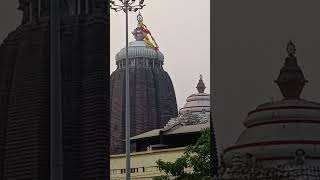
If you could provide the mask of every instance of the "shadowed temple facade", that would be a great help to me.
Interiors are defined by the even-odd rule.
[[[61,20],[61,46],[62,98],[63,170],[63,179],[109,179],[109,161],[108,157],[109,149],[109,110],[109,83],[108,41],[109,22],[108,18],[107,1],[103,0],[61,0],[62,15]],[[0,179],[6,180],[15,179],[24,179],[41,180],[50,179],[50,33],[49,0],[19,0],[19,9],[23,14],[21,25],[6,38],[0,48]]]
[[[129,62],[130,90],[130,111],[131,133],[131,137],[145,132],[165,126],[169,119],[177,116],[177,106],[175,92],[170,76],[163,68],[164,60],[164,56],[159,50],[158,46],[150,32],[144,24],[140,13],[138,16],[138,26],[133,32],[135,39],[135,41],[129,43],[128,54]],[[110,83],[111,103],[111,154],[120,154],[125,152],[125,70],[126,66],[125,62],[126,54],[124,47],[115,57],[117,68],[111,75]]]

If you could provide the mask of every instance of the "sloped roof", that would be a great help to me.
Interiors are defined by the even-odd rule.
[[[199,132],[204,129],[210,127],[210,123],[209,122],[202,124],[200,124],[184,126],[180,124],[178,125],[172,126],[172,128],[166,130],[162,129],[158,129],[152,130],[142,134],[140,134],[131,138],[131,140],[135,140],[147,138],[159,136],[160,135],[160,131],[162,131],[164,135],[165,135],[184,134],[189,133]]]

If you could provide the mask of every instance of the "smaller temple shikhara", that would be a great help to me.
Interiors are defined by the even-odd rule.
[[[201,75],[197,86],[198,93],[193,94],[186,98],[186,104],[180,109],[178,117],[170,119],[164,127],[160,129],[155,129],[138,135],[131,138],[131,142],[135,145],[137,152],[151,150],[167,149],[170,148],[185,147],[196,142],[200,135],[201,130],[210,127],[210,95],[204,92],[205,88],[206,88]]]
[[[210,127],[210,114],[211,109],[210,104],[210,94],[204,92],[205,88],[206,88],[201,76],[197,85],[198,92],[194,93],[187,97],[184,107],[180,109],[178,117],[172,118],[165,125],[160,128],[154,129],[137,135],[131,138],[131,142],[135,150],[131,155],[132,170],[131,168],[132,178],[137,179],[151,179],[157,176],[163,175],[159,170],[157,166],[156,161],[160,159],[172,162],[183,155],[185,149],[188,145],[195,144],[201,135],[201,130]],[[118,154],[114,155],[111,155],[111,180],[117,180],[125,177],[125,168],[124,164],[125,160],[125,154]],[[191,172],[192,168],[186,168],[185,171]]]
[[[274,180],[279,179],[306,179],[311,180],[320,179],[320,103],[306,100],[300,97],[304,86],[307,82],[302,71],[297,62],[296,51],[295,44],[291,41],[287,45],[287,51],[288,55],[277,79],[275,82],[279,87],[283,96],[283,99],[262,104],[255,109],[249,112],[247,117],[244,121],[245,129],[239,137],[234,145],[224,150],[223,158],[220,164],[219,174],[221,179],[260,179],[270,179]]]

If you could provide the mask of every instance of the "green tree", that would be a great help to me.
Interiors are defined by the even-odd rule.
[[[209,179],[210,173],[210,130],[211,129],[207,128],[201,131],[201,136],[194,145],[191,145],[186,148],[183,155],[174,162],[166,162],[160,159],[156,162],[159,167],[160,171],[165,173],[166,175],[155,177],[154,180],[167,180],[171,179],[178,180],[200,180]],[[187,168],[192,168],[192,173],[185,172],[184,169]]]

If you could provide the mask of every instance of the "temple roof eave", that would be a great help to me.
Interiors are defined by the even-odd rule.
[[[159,50],[155,50],[151,48],[143,47],[129,47],[128,50],[128,57],[129,59],[136,58],[140,58],[155,59],[159,60],[163,62],[164,60],[164,56]],[[117,53],[115,58],[117,63],[117,61],[125,60],[126,58],[126,49],[124,48],[118,53]]]

